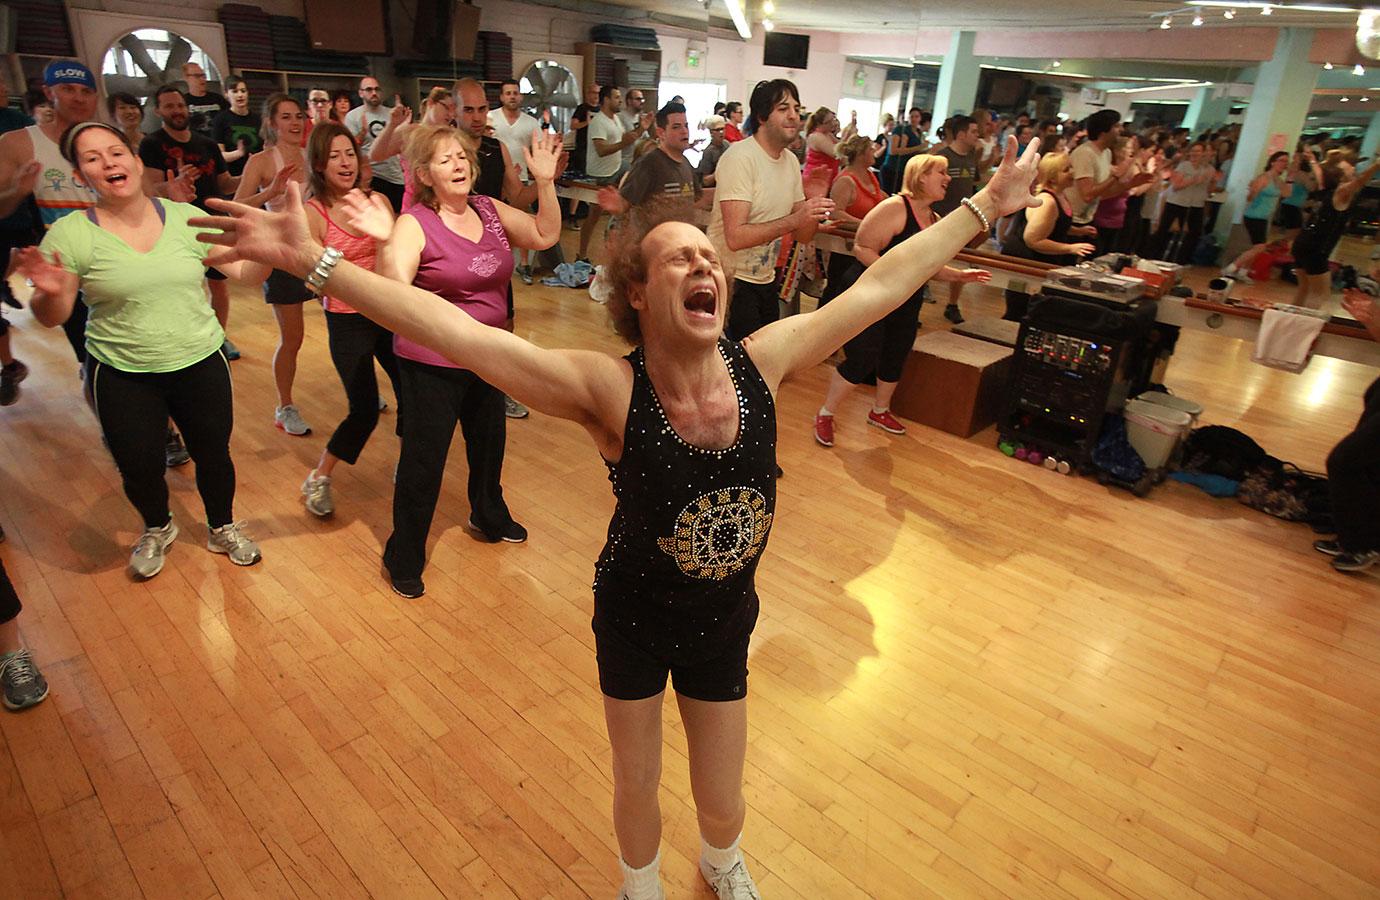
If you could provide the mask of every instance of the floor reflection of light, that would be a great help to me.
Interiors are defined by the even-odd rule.
[[[1340,361],[1335,359],[1315,357],[1311,362],[1308,370],[1312,378],[1312,382],[1304,402],[1311,408],[1315,409],[1329,400],[1332,396]]]

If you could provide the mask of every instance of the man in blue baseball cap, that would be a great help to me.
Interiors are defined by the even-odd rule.
[[[56,59],[46,65],[43,75],[43,91],[53,105],[54,117],[50,123],[33,125],[0,135],[0,218],[9,215],[32,193],[45,229],[64,215],[93,206],[96,199],[94,191],[78,180],[59,150],[59,138],[71,125],[96,119],[98,99],[95,77],[88,67],[76,60]],[[85,306],[78,302],[64,330],[80,363],[85,361]]]

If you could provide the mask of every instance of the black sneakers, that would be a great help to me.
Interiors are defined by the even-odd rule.
[[[21,360],[15,359],[11,363],[0,368],[0,406],[9,406],[17,401],[19,394],[19,384],[26,379],[29,373],[28,367]]]
[[[501,542],[522,543],[526,541],[529,535],[525,528],[511,519],[497,529],[492,531],[480,528],[471,517],[467,523],[469,528],[480,535],[486,540],[491,543]]]

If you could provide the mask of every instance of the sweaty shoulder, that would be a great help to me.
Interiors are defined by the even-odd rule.
[[[0,135],[0,159],[14,164],[21,165],[34,158],[34,149],[33,142],[26,128],[20,128]]]

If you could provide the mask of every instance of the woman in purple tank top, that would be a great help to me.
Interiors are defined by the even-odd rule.
[[[359,206],[365,214],[351,222],[357,230],[381,240],[376,266],[378,273],[438,295],[483,324],[502,330],[508,318],[507,293],[513,270],[512,246],[537,250],[550,248],[559,238],[560,216],[554,189],[539,192],[538,213],[534,216],[471,191],[475,174],[471,143],[452,127],[422,124],[411,127],[404,147],[415,203],[393,224],[375,207]],[[525,542],[527,531],[513,519],[504,500],[500,478],[506,437],[505,396],[480,377],[420,343],[399,335],[393,344],[399,368],[401,419],[401,451],[395,483],[392,532],[383,557],[394,591],[408,599],[422,596],[426,541],[440,490],[447,457],[457,421],[464,437],[468,465],[469,527],[490,541]],[[556,152],[543,145],[543,154]]]

